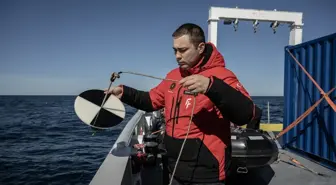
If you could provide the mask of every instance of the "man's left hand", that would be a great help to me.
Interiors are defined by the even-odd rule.
[[[207,90],[210,83],[210,79],[207,77],[200,75],[193,75],[186,77],[179,81],[179,82],[181,85],[189,90],[194,93],[200,93],[204,94]]]

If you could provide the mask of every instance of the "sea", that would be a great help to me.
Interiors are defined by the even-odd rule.
[[[137,109],[125,105],[127,113],[124,121],[119,125],[112,129],[103,131],[99,131],[94,134],[93,130],[79,120],[74,111],[74,106],[75,96],[0,96],[0,185],[57,185],[72,184],[85,185],[89,184],[96,172],[110,150],[115,141],[129,119],[136,113]],[[269,102],[270,110],[270,123],[283,123],[283,97],[252,97],[255,102],[263,111],[262,122],[267,122],[267,105]]]

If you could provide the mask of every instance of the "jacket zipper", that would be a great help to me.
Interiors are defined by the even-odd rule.
[[[177,112],[176,118],[179,118],[180,109],[181,99],[182,101],[182,96],[178,99],[177,103],[176,107],[177,106],[176,110],[177,109],[176,113]],[[176,119],[175,124],[178,124],[178,122]]]
[[[170,118],[168,119],[172,120],[172,121],[173,123],[172,131],[172,135],[173,137],[174,123],[174,119],[173,121],[172,118],[172,114],[174,107],[174,98],[173,96],[172,102],[170,114]]]
[[[177,121],[178,117],[177,117],[179,114],[179,110],[180,104],[182,97],[179,98],[180,91],[182,88],[182,86],[180,86],[178,90],[177,96],[176,99],[175,107],[174,111],[173,120],[172,137],[175,135],[173,135],[174,133],[175,124],[177,124]]]

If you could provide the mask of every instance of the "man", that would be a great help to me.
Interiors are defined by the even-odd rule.
[[[168,164],[168,168],[171,174],[174,169],[181,147],[183,141],[186,136],[191,114],[193,107],[193,95],[187,92],[197,93],[192,123],[190,127],[190,131],[181,156],[178,162],[174,177],[175,183],[184,184],[223,184],[225,181],[230,164],[231,154],[231,146],[230,123],[231,122],[237,125],[243,125],[255,122],[255,120],[260,119],[261,113],[260,109],[255,106],[248,93],[232,72],[225,67],[225,63],[223,57],[212,43],[206,43],[203,30],[197,25],[188,23],[180,26],[173,34],[173,47],[179,67],[170,71],[165,78],[179,80],[178,83],[164,80],[157,86],[148,92],[140,91],[124,85],[121,85],[107,92],[117,96],[125,103],[136,108],[146,111],[153,111],[165,108],[165,115],[166,129],[164,141],[167,152]]]

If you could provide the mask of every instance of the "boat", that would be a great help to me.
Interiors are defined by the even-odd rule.
[[[262,167],[274,163],[278,158],[279,151],[276,143],[272,136],[263,130],[259,130],[237,127],[231,127],[232,159],[232,165],[234,166],[234,170],[247,173],[248,169]]]
[[[290,184],[336,184],[336,173],[332,169],[313,160],[297,152],[281,147],[273,132],[260,129],[249,129],[232,126],[231,130],[232,154],[232,161],[230,173],[227,179],[227,184],[277,185]],[[127,123],[91,181],[89,185],[167,185],[170,179],[167,172],[164,143],[162,143],[162,132],[164,132],[164,124],[157,111],[151,112],[145,112],[139,109],[132,118]],[[231,8],[210,7],[209,16],[209,27],[208,40],[215,45],[217,44],[217,24],[220,19],[224,19],[225,24],[233,24],[236,30],[239,20],[250,21],[254,21],[253,25],[255,29],[259,21],[271,22],[271,28],[275,31],[280,22],[291,26],[289,45],[299,45],[302,41],[302,13],[296,12],[289,12],[254,10]],[[293,88],[297,88],[293,82],[287,82],[292,84]],[[287,111],[292,109],[286,107]],[[325,79],[331,79],[330,76]],[[292,106],[290,103],[286,106]]]
[[[336,184],[335,172],[327,168],[317,164],[294,153],[282,149],[277,141],[271,139],[275,137],[271,132],[255,131],[233,128],[234,132],[232,142],[238,147],[233,147],[233,161],[246,161],[238,163],[239,165],[234,169],[230,175],[229,180],[230,184],[257,184],[261,185],[304,184]],[[157,126],[160,125],[152,121],[157,117],[157,112],[146,112],[139,110],[127,123],[91,181],[89,185],[166,185],[170,181],[165,167],[164,148],[160,147],[160,134],[162,126]],[[270,146],[259,151],[251,151],[241,146],[248,141],[247,137],[252,137],[251,141],[263,141]],[[295,165],[291,159],[295,159],[307,168]],[[157,133],[152,136],[153,131]],[[315,173],[317,170],[319,174]]]

